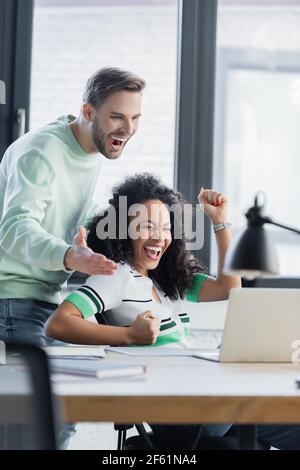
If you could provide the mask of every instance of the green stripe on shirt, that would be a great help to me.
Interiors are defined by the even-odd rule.
[[[199,302],[198,297],[199,297],[199,293],[204,282],[207,278],[208,276],[202,273],[197,273],[193,275],[192,284],[193,282],[193,288],[187,291],[186,296],[186,300],[192,302]]]
[[[174,321],[170,321],[172,322],[166,324],[162,324],[160,327],[160,331],[164,331],[165,330],[173,327],[177,325],[176,324]]]
[[[145,345],[142,347],[149,348],[160,346],[165,346],[171,343],[174,343],[179,342],[183,339],[178,330],[176,330],[171,333],[162,336],[158,336],[156,342],[153,344],[149,345]],[[135,345],[132,345],[132,347],[138,347],[142,345],[137,344]]]
[[[188,317],[184,317],[186,318],[182,318],[180,319],[182,323],[190,323],[190,318]]]
[[[77,307],[81,313],[84,318],[87,319],[96,313],[88,301],[88,300],[85,299],[83,295],[77,292],[72,292],[65,300],[71,303]]]
[[[77,290],[83,293],[83,294],[88,296],[91,301],[92,301],[95,306],[96,310],[96,313],[101,312],[103,309],[95,295],[91,292],[84,286],[81,287]]]

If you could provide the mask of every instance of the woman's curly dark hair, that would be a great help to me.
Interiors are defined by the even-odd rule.
[[[126,196],[128,209],[131,205],[144,203],[150,200],[158,199],[169,208],[178,205],[183,209],[184,200],[181,194],[169,188],[153,175],[147,173],[143,173],[128,177],[120,184],[113,188],[113,195],[109,202],[110,206],[102,213],[94,217],[88,226],[87,245],[95,252],[103,254],[108,258],[116,262],[126,262],[133,266],[133,252],[131,240],[127,233],[125,239],[119,236],[120,196]],[[165,253],[162,257],[156,269],[149,271],[149,277],[155,280],[166,294],[173,300],[178,299],[178,292],[182,299],[187,289],[192,288],[192,277],[195,272],[202,272],[206,271],[204,267],[195,258],[190,255],[186,249],[186,243],[183,230],[183,210],[177,211],[170,211],[172,242]],[[105,218],[108,222],[110,213],[114,217],[116,225],[116,237],[102,239],[97,236],[97,227],[99,223],[104,222]],[[181,218],[175,222],[180,223],[182,228],[182,237],[179,239],[174,237],[175,216]],[[127,213],[127,229],[130,221]],[[109,226],[107,222],[104,228]]]

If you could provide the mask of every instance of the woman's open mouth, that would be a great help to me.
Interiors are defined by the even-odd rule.
[[[148,257],[152,260],[157,260],[160,256],[162,252],[162,247],[152,246],[148,245],[150,246],[144,246],[144,250],[147,256]]]

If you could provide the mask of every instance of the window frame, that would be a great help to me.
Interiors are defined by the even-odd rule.
[[[211,188],[213,181],[214,112],[216,37],[218,0],[181,0],[179,11],[179,39],[178,62],[177,94],[175,160],[175,177],[174,186],[182,193],[189,203],[197,204],[197,196],[201,187]],[[210,269],[211,226],[209,220],[205,216],[204,231],[204,245],[202,249],[192,253]]]
[[[6,86],[6,103],[0,106],[0,162],[6,149],[19,136],[20,128],[20,123],[18,120],[17,112],[21,109],[25,111],[24,131],[28,131],[29,119],[29,109],[30,87],[31,63],[32,33],[33,9],[33,0],[0,0],[0,79],[4,81]]]

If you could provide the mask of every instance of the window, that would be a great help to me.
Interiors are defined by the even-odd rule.
[[[265,210],[267,215],[284,224],[300,228],[300,213],[296,207],[300,199],[299,178],[300,161],[299,157],[300,139],[299,127],[300,117],[300,1],[277,0],[261,1],[238,1],[220,0],[218,10],[217,51],[217,69],[215,111],[214,185],[230,197],[230,215],[236,231],[245,228],[246,220],[243,214],[253,203],[255,194],[261,189],[265,192],[267,199]],[[300,237],[283,230],[265,226],[276,245],[278,251],[282,275],[300,275]],[[215,264],[215,250],[212,255]]]
[[[134,71],[143,77],[147,83],[143,99],[143,114],[138,132],[128,145],[121,158],[115,162],[103,158],[102,168],[94,199],[102,202],[106,201],[113,184],[122,180],[126,174],[147,171],[160,175],[166,184],[173,185],[174,173],[174,140],[176,96],[177,42],[177,17],[178,11],[177,0],[36,0],[34,10],[30,128],[34,129],[52,121],[61,114],[78,114],[83,88],[89,75],[102,66],[116,66]]]

